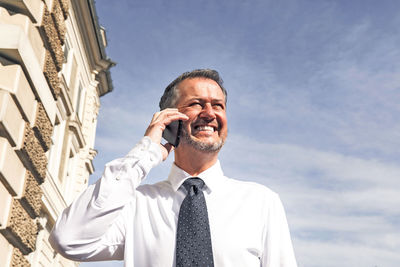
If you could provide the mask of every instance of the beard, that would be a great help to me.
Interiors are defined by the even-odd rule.
[[[180,142],[183,143],[187,144],[200,151],[210,153],[217,152],[221,149],[225,142],[225,138],[220,137],[219,140],[212,143],[207,142],[203,142],[195,139],[188,133],[185,127],[182,127],[181,132]]]

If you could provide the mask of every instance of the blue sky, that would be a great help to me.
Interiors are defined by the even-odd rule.
[[[218,70],[224,79],[228,94],[229,138],[219,157],[225,174],[234,178],[259,182],[279,193],[285,206],[299,266],[312,267],[342,266],[347,267],[396,267],[400,262],[400,28],[400,1],[370,1],[264,0],[218,1],[206,0],[190,1],[178,0],[116,1],[95,0],[100,22],[107,30],[108,54],[118,65],[112,69],[114,91],[102,98],[95,148],[99,151],[95,161],[96,172],[91,178],[92,183],[100,177],[105,163],[117,157],[124,156],[142,136],[154,112],[158,111],[158,101],[166,85],[182,72],[198,68],[213,68]],[[152,171],[146,181],[150,183],[165,179],[172,161],[171,157]],[[122,262],[85,263],[80,266],[122,266]]]

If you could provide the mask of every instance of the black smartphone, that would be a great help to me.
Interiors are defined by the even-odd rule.
[[[181,130],[182,126],[182,120],[176,120],[166,126],[165,130],[163,132],[162,137],[176,148],[178,146],[180,139]]]

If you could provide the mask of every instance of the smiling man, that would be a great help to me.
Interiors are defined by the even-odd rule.
[[[154,114],[142,140],[123,158],[114,160],[106,165],[103,176],[68,207],[59,218],[50,237],[51,245],[65,257],[79,261],[125,260],[125,266],[241,266],[296,267],[296,263],[284,210],[278,195],[262,185],[235,180],[224,176],[217,156],[227,137],[226,99],[227,94],[217,71],[205,69],[184,73],[172,82],[165,90],[160,102],[161,111]],[[139,185],[151,169],[167,158],[173,149],[175,158],[168,178],[153,185]],[[162,135],[167,125],[178,120],[182,121],[179,145],[175,148],[170,144],[162,144]]]

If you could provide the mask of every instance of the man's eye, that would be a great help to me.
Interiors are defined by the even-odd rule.
[[[195,103],[192,103],[188,106],[201,106],[201,104],[197,102],[193,102]]]
[[[214,107],[218,109],[224,109],[224,105],[219,103],[218,104],[214,104]]]

